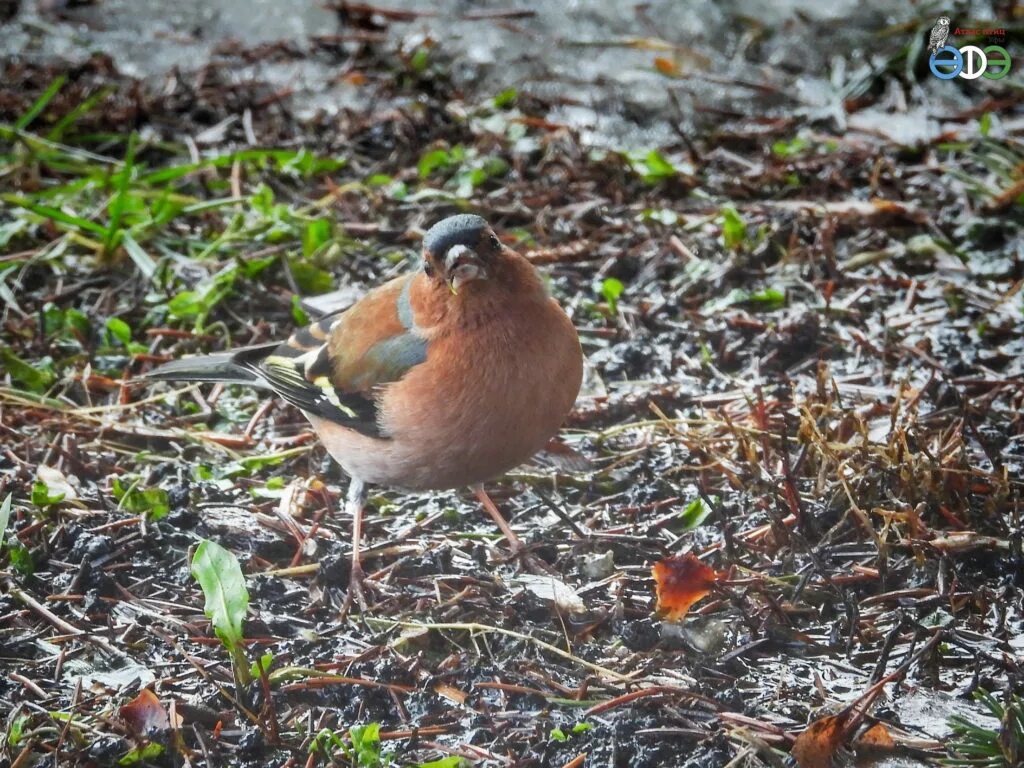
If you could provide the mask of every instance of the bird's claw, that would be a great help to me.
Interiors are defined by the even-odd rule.
[[[518,561],[524,570],[534,575],[545,576],[556,575],[554,569],[547,563],[532,553],[529,548],[519,538],[507,542],[511,553],[506,557],[499,559],[503,563]]]
[[[350,573],[349,581],[339,618],[344,619],[348,614],[354,602],[359,608],[360,612],[366,613],[368,609],[368,604],[366,598],[366,587],[367,577],[361,565],[353,563]]]

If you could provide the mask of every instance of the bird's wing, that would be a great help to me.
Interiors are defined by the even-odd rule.
[[[427,341],[416,326],[410,301],[410,291],[417,276],[409,275],[392,281],[372,291],[349,309],[327,316],[296,332],[285,342],[273,349],[257,348],[247,357],[244,349],[235,357],[235,362],[250,371],[282,398],[310,414],[341,423],[365,433],[379,437],[374,389],[381,385],[398,380],[411,368],[426,361]]]

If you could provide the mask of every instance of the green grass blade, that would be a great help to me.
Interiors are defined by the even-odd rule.
[[[82,117],[89,112],[102,100],[115,90],[108,86],[101,89],[86,99],[69,113],[60,119],[47,134],[46,138],[51,141],[58,141],[66,130]]]
[[[148,280],[152,280],[156,272],[157,268],[156,262],[149,255],[134,239],[128,231],[124,231],[122,235],[121,242],[126,252],[142,273]]]
[[[91,232],[106,238],[109,231],[101,225],[87,219],[67,213],[57,208],[36,203],[16,195],[5,194],[0,195],[0,199],[9,204],[32,212],[39,216],[75,229]]]
[[[44,109],[65,83],[67,78],[67,75],[60,75],[54,80],[46,90],[33,104],[17,121],[13,127],[18,131],[26,129],[32,122]]]
[[[124,164],[119,175],[115,194],[109,206],[110,217],[107,234],[104,244],[104,252],[109,253],[117,246],[121,233],[121,225],[134,165],[134,158],[136,139],[136,134],[132,133],[129,138]]]

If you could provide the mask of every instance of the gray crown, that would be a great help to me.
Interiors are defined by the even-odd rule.
[[[476,246],[483,231],[487,226],[487,222],[481,217],[473,214],[462,214],[446,218],[435,224],[428,230],[423,239],[423,247],[436,256],[444,256],[453,245],[460,244],[469,247]]]

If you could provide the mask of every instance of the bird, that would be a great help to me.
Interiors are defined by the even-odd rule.
[[[506,538],[514,554],[526,555],[524,547],[482,485],[528,460],[556,434],[573,407],[582,383],[583,353],[576,329],[529,260],[504,244],[482,216],[461,213],[438,221],[424,234],[419,267],[372,289],[349,308],[328,315],[294,332],[287,340],[171,360],[144,375],[150,380],[232,383],[267,390],[303,411],[327,451],[350,478],[344,507],[352,520],[351,572],[344,610],[355,601],[367,611],[360,548],[363,510],[371,484],[418,492],[469,487]]]
[[[931,30],[929,38],[928,49],[933,56],[940,49],[945,46],[949,33],[950,18],[947,16],[940,16]]]

